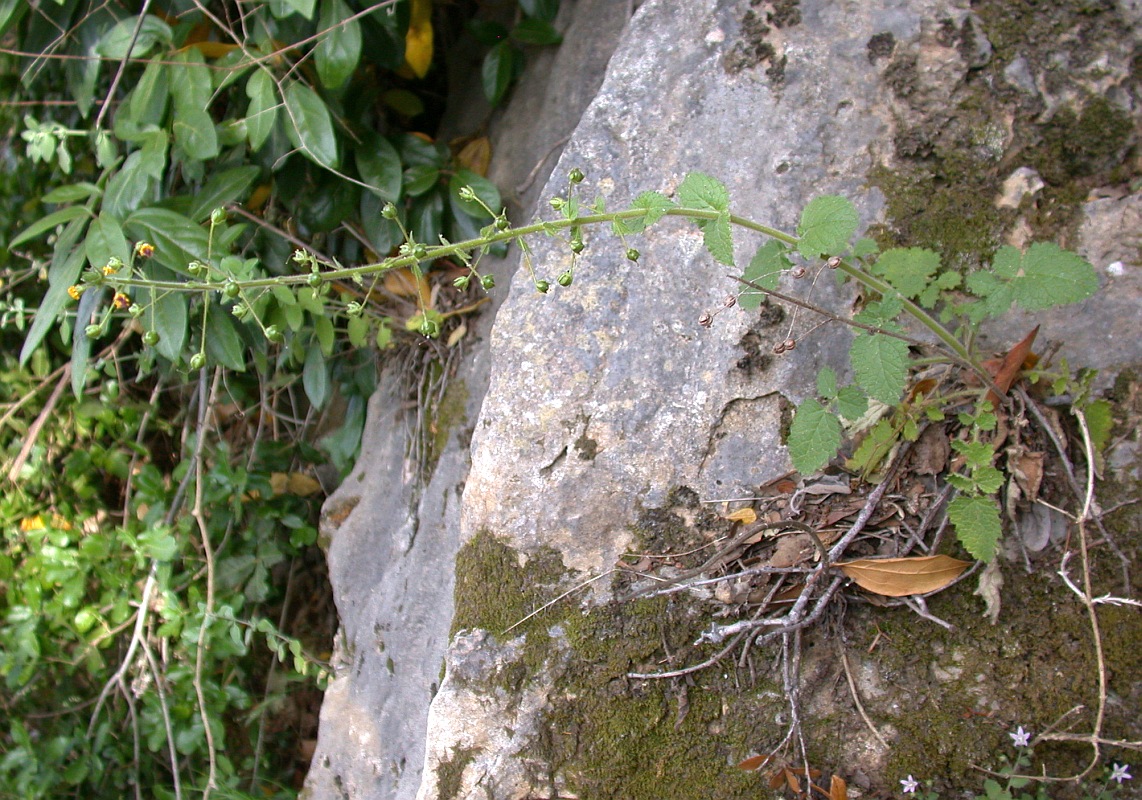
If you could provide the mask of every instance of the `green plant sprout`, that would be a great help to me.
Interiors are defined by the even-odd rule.
[[[1091,297],[1099,285],[1093,267],[1082,258],[1051,243],[1033,243],[1024,253],[1009,245],[998,250],[992,263],[966,276],[940,270],[939,254],[919,247],[880,250],[870,238],[855,240],[859,217],[851,201],[839,196],[816,197],[804,209],[794,235],[729,212],[729,192],[719,180],[700,173],[687,174],[672,199],[658,192],[641,193],[626,209],[607,211],[602,198],[588,206],[579,200],[577,188],[585,176],[577,168],[570,172],[565,194],[550,201],[559,218],[514,227],[499,206],[499,195],[489,183],[460,186],[456,195],[469,212],[492,219],[473,239],[434,243],[418,242],[390,202],[380,214],[398,225],[404,240],[393,257],[352,267],[323,262],[301,249],[294,253],[295,274],[273,275],[255,260],[220,254],[233,240],[222,208],[211,213],[200,257],[169,270],[163,279],[141,262],[163,249],[139,242],[126,260],[110,257],[102,268],[89,267],[68,291],[74,298],[105,286],[115,290],[113,306],[99,323],[84,327],[83,335],[101,335],[120,307],[144,323],[143,341],[176,364],[183,357],[187,303],[171,299],[186,294],[202,297],[199,345],[189,359],[191,369],[215,363],[238,368],[244,363],[241,333],[225,316],[252,327],[271,345],[282,341],[285,329],[299,330],[304,309],[315,321],[318,356],[332,348],[337,314],[346,320],[346,333],[354,344],[364,339],[363,303],[355,300],[339,304],[330,287],[336,284],[374,285],[382,274],[405,268],[422,281],[430,264],[443,260],[463,265],[464,274],[452,281],[461,290],[476,282],[485,292],[494,286],[493,277],[478,270],[482,256],[513,241],[521,246],[524,266],[538,293],[572,285],[577,262],[587,247],[584,230],[606,224],[620,240],[629,260],[641,256],[627,241],[666,217],[682,217],[697,224],[709,254],[720,264],[735,267],[733,231],[737,228],[766,236],[737,280],[745,287],[735,299],[743,309],[757,309],[768,296],[795,303],[857,329],[849,351],[854,383],[842,386],[832,368],[823,367],[817,381],[819,398],[806,398],[795,411],[787,442],[793,464],[803,475],[818,471],[836,456],[846,439],[862,438],[848,466],[870,475],[899,441],[916,441],[924,424],[943,421],[953,411],[973,430],[972,440],[952,444],[964,465],[949,479],[960,493],[948,510],[961,541],[976,559],[993,559],[1001,529],[995,496],[1003,476],[994,466],[995,448],[979,434],[994,427],[994,406],[1005,394],[974,344],[981,321],[1001,316],[1014,304],[1033,312]],[[796,280],[808,272],[796,259],[833,271],[859,288],[864,304],[850,322],[777,289],[784,275]],[[535,273],[528,239],[540,235],[563,238],[572,253],[572,266],[553,280]],[[443,317],[418,297],[419,312],[408,321],[408,328],[431,338],[441,334]],[[113,250],[127,250],[123,235],[102,215],[98,220],[118,244]],[[910,373],[922,366],[925,377],[905,396]],[[27,341],[43,335],[47,322],[37,317]],[[83,206],[62,208],[69,219],[92,213]],[[41,221],[17,239],[47,232]],[[797,346],[790,338],[774,347],[777,354]]]

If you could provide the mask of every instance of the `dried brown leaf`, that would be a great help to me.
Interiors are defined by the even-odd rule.
[[[753,508],[746,507],[735,511],[725,516],[725,520],[741,522],[746,525],[750,525],[757,521],[757,515]]]
[[[767,755],[755,755],[741,761],[737,766],[738,769],[749,771],[756,770],[765,765],[771,757]]]
[[[829,793],[830,800],[847,800],[847,785],[845,780],[834,774],[831,778]]]
[[[971,564],[942,554],[933,556],[880,559],[861,559],[837,564],[843,573],[867,591],[890,597],[896,597],[933,592],[948,586]]]

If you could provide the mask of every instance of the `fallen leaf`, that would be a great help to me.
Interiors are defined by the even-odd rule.
[[[845,780],[834,774],[831,778],[829,793],[830,800],[847,800],[847,785]]]
[[[417,277],[410,268],[401,268],[391,270],[385,273],[383,281],[384,289],[390,293],[399,297],[415,297],[419,289],[420,300],[427,307],[431,307],[431,290],[427,280],[423,275]]]
[[[991,375],[996,386],[1005,394],[1009,389],[1025,366],[1033,366],[1039,359],[1030,351],[1039,330],[1037,325],[1025,338],[1012,347],[1002,359],[992,359],[984,362],[983,365]],[[996,409],[999,405],[999,398],[994,392],[990,392],[988,398]]]
[[[937,475],[945,469],[950,452],[950,444],[945,430],[942,425],[930,425],[923,432],[912,448],[912,471],[919,475]]]
[[[756,512],[752,508],[746,507],[733,512],[725,517],[726,520],[740,522],[746,525],[750,525],[757,521],[757,517]]]
[[[769,760],[770,756],[766,755],[755,755],[745,759],[738,764],[737,768],[742,770],[751,771],[756,770],[765,765]]]
[[[916,594],[925,594],[939,590],[952,583],[971,563],[943,555],[934,556],[892,558],[884,559],[861,559],[837,564],[844,574],[864,589],[873,593],[891,597],[899,597]]]
[[[459,165],[486,178],[491,158],[491,146],[488,137],[482,136],[473,139],[465,144],[458,152],[456,158]]]

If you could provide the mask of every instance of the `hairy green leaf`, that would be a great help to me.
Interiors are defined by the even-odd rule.
[[[676,194],[680,205],[691,208],[728,212],[729,206],[729,196],[728,191],[722,182],[708,175],[696,172],[692,172],[687,175],[678,187]]]
[[[732,235],[728,212],[724,213],[714,220],[710,220],[703,227],[704,244],[715,260],[728,266],[734,266]]]
[[[856,230],[859,220],[856,209],[848,199],[840,196],[822,196],[814,199],[804,208],[797,230],[800,241],[797,248],[804,257],[812,259],[837,254],[843,250]]]
[[[791,425],[787,444],[794,467],[804,475],[814,473],[824,466],[836,455],[841,443],[841,427],[840,422],[835,415],[829,412],[816,399],[808,399],[799,405]]]
[[[850,459],[846,460],[846,468],[867,477],[876,471],[899,441],[899,437],[891,421],[887,417],[879,419],[874,426],[866,433]]]
[[[837,397],[838,411],[843,418],[855,421],[865,414],[868,409],[868,398],[862,390],[855,386],[844,386],[838,392]]]
[[[824,366],[819,370],[817,378],[817,391],[819,395],[829,400],[835,399],[837,395],[837,377],[835,372],[830,366]]]
[[[854,338],[850,351],[850,357],[857,381],[870,397],[894,406],[899,400],[904,388],[908,369],[908,346],[906,342],[891,336],[861,332]]]
[[[772,290],[778,287],[782,272],[792,266],[788,256],[788,247],[777,240],[771,239],[760,246],[743,273],[743,279],[754,283],[763,288]],[[766,296],[763,292],[745,287],[739,298],[739,303],[744,309],[752,310],[760,307]]]
[[[353,16],[353,12],[343,0],[326,0],[322,3],[317,29],[325,32],[314,51],[315,66],[322,85],[329,89],[339,89],[356,69],[360,58],[362,41],[360,22],[356,19],[341,23]]]
[[[1021,265],[1022,275],[1015,282],[1015,300],[1024,310],[1035,311],[1078,302],[1092,296],[1098,288],[1098,278],[1092,266],[1085,259],[1050,242],[1039,242],[1031,245],[1023,256]]]
[[[644,217],[625,220],[616,220],[613,225],[614,232],[621,235],[639,233],[662,218],[668,210],[674,207],[674,203],[663,195],[657,192],[648,191],[641,194],[631,203],[631,209],[643,209],[647,212]]]
[[[959,539],[969,553],[975,558],[984,562],[990,562],[996,554],[998,542],[1002,532],[999,511],[994,498],[989,496],[969,496],[959,495],[948,504],[947,515],[954,526]]]
[[[336,138],[328,108],[322,99],[312,89],[297,81],[288,84],[284,91],[285,106],[289,119],[286,129],[291,143],[317,164],[334,170],[339,164]]]
[[[873,273],[883,277],[904,296],[911,299],[916,298],[927,287],[939,268],[940,258],[938,254],[928,249],[914,248],[893,248],[882,253],[872,269]]]

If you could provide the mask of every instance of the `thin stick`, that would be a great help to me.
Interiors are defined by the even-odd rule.
[[[887,751],[891,748],[873,724],[866,712],[861,701],[849,663],[844,645],[838,636],[837,647],[851,695],[859,714],[872,734]]]
[[[591,578],[573,587],[516,622],[502,632],[501,635],[505,635],[517,627],[563,599],[585,587],[615,572],[615,568],[605,572]]]

